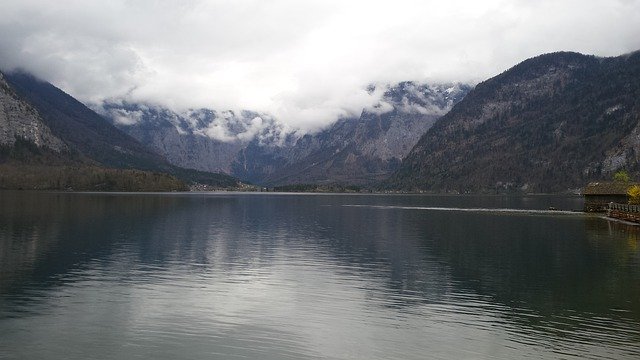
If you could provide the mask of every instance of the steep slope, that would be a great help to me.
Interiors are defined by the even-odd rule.
[[[39,113],[30,105],[20,98],[4,79],[4,75],[0,72],[0,146],[7,148],[13,147],[17,141],[24,141],[29,142],[38,147],[45,148],[57,152],[66,150],[66,146],[60,139],[53,135],[49,127],[45,125]]]
[[[22,73],[5,74],[6,82],[0,82],[2,103],[5,110],[0,112],[0,127],[10,152],[15,153],[18,149],[24,154],[18,163],[10,166],[13,172],[25,170],[20,164],[30,163],[36,158],[40,163],[52,162],[56,165],[82,167],[82,173],[89,177],[108,175],[116,183],[124,179],[136,184],[131,190],[150,189],[143,182],[170,183],[161,174],[150,174],[138,172],[106,171],[102,168],[133,169],[171,174],[188,183],[193,182],[202,183],[219,187],[232,187],[238,184],[237,180],[227,175],[184,169],[173,165],[130,136],[115,127],[99,115],[69,95],[49,83],[43,82],[28,74]],[[49,150],[57,152],[64,149],[64,154],[54,155],[47,152],[43,153],[32,146],[40,147],[41,142]],[[2,123],[9,121],[13,124],[10,133]],[[30,169],[29,173],[44,173],[44,169]],[[14,143],[10,143],[13,134]],[[16,176],[10,182],[15,183]],[[170,189],[176,189],[173,183]],[[59,172],[48,169],[52,173]]]
[[[254,143],[244,150],[234,168],[233,173],[242,178],[247,178],[257,182],[273,185],[304,183],[321,184],[325,183],[366,184],[381,180],[398,168],[402,159],[417,141],[429,128],[470,90],[469,86],[458,84],[432,85],[404,82],[387,88],[379,105],[372,109],[365,109],[359,118],[341,119],[329,128],[319,133],[302,137],[289,146],[278,146],[266,147]],[[260,166],[265,163],[271,166]]]
[[[350,183],[361,184],[383,179],[400,165],[400,161],[434,121],[445,113],[470,90],[469,86],[460,84],[432,85],[405,82],[387,88],[377,107],[364,110],[360,117],[342,119],[320,133],[301,136],[285,132],[278,122],[266,115],[247,111],[236,113],[230,111],[220,112],[204,109],[194,110],[179,114],[166,109],[151,106],[126,104],[107,104],[99,111],[118,127],[163,155],[176,165],[203,170],[223,171],[250,182],[269,185],[279,185],[297,183]]]
[[[18,72],[6,75],[7,82],[13,87],[18,95],[25,99],[38,110],[44,121],[55,136],[63,140],[72,149],[87,159],[95,160],[99,164],[109,167],[126,168],[133,168],[145,170],[166,171],[170,168],[166,160],[151,151],[134,139],[107,122],[103,118],[69,95],[49,83],[43,82],[28,74]]]
[[[133,170],[123,170],[105,169],[82,161],[72,154],[71,149],[60,139],[54,135],[37,110],[18,95],[4,79],[4,75],[0,72],[0,189],[38,189],[59,190],[66,189],[89,190],[165,191],[176,190],[186,190],[186,184],[169,175]]]
[[[613,58],[600,58],[564,52],[544,55],[527,60],[497,76],[480,84],[426,133],[403,161],[401,168],[391,177],[387,187],[410,190],[474,192],[478,191],[515,190],[534,192],[560,191],[583,186],[588,180],[610,178],[612,172],[624,168],[639,176],[640,133],[640,52]]]
[[[142,143],[147,144],[156,152],[167,158],[171,163],[182,167],[207,171],[231,173],[230,164],[234,161],[237,154],[248,142],[241,139],[247,124],[257,114],[247,113],[236,115],[232,112],[219,113],[215,111],[206,109],[195,110],[182,113],[177,113],[165,108],[140,104],[116,103],[106,103],[99,110],[101,114],[119,128]],[[226,134],[222,129],[221,122],[225,122],[225,126],[231,123],[234,134]]]

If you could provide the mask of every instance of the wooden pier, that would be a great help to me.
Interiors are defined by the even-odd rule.
[[[611,202],[608,207],[607,216],[613,218],[621,220],[640,224],[640,205],[634,205],[615,203]]]

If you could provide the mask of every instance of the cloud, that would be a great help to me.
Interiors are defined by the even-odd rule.
[[[85,102],[98,103],[105,99],[124,98],[128,101],[159,104],[181,112],[189,108],[209,108],[238,111],[248,109],[271,115],[291,130],[315,131],[344,116],[357,115],[362,109],[379,103],[379,94],[367,93],[366,86],[372,83],[393,83],[405,80],[444,82],[460,81],[475,82],[494,75],[529,57],[550,51],[568,50],[604,56],[612,56],[640,49],[640,0],[535,1],[516,0],[456,1],[403,0],[392,1],[286,0],[218,0],[204,1],[122,0],[100,1],[62,0],[58,1],[4,0],[0,20],[0,67],[6,70],[21,67],[51,82]]]
[[[203,128],[194,130],[194,133],[224,142],[236,142],[247,143],[262,131],[268,124],[259,116],[255,116],[248,118],[243,114],[235,114],[228,111],[222,113],[221,116],[216,117]]]
[[[140,122],[143,116],[143,112],[139,110],[130,111],[123,109],[113,109],[108,114],[114,119],[116,123],[123,125],[128,125],[126,126],[134,125]]]

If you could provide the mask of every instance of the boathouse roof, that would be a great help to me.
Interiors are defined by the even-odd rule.
[[[591,182],[583,189],[582,194],[586,196],[593,195],[622,195],[626,196],[627,191],[630,187],[634,185],[639,185],[637,183],[623,182]]]

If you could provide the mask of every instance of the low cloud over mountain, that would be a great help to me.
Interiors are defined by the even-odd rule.
[[[457,81],[472,83],[496,74],[513,64],[537,54],[560,50],[570,50],[602,56],[615,55],[640,48],[640,2],[627,0],[511,1],[501,0],[477,1],[315,1],[279,0],[266,2],[258,0],[228,1],[105,1],[68,1],[4,0],[0,20],[0,69],[9,70],[20,67],[60,87],[83,102],[99,105],[105,100],[155,104],[180,112],[190,109],[206,108],[240,110],[249,109],[272,116],[289,129],[315,132],[342,118],[359,115],[360,109],[377,104],[379,98],[365,90],[368,84],[396,83],[407,79],[432,82]],[[214,127],[209,132],[220,138],[228,135]],[[252,119],[254,130],[260,120]]]

